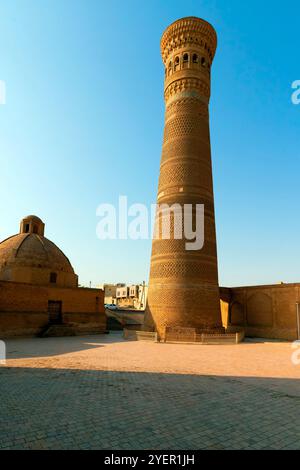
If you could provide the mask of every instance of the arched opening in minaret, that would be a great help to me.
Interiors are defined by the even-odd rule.
[[[183,68],[187,68],[188,66],[189,59],[189,55],[190,54],[186,53],[183,56]]]
[[[198,63],[198,55],[197,54],[193,54],[192,61],[195,65],[196,64]]]

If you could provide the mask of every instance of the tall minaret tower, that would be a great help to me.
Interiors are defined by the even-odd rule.
[[[161,51],[165,69],[165,82],[164,95],[166,106],[164,135],[157,203],[170,205],[177,204],[205,204],[205,237],[203,249],[196,251],[186,251],[186,240],[175,239],[171,234],[171,239],[153,239],[148,300],[144,328],[158,331],[159,337],[164,338],[165,327],[190,327],[199,330],[216,330],[222,328],[219,293],[212,173],[208,108],[210,96],[211,67],[217,44],[216,32],[210,24],[203,20],[195,17],[188,17],[179,20],[170,25],[164,33],[161,40]]]

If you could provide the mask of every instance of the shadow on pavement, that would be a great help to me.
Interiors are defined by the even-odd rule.
[[[278,379],[189,375],[171,374],[59,369],[0,368],[0,448],[13,449],[166,449],[300,449],[300,431],[299,410],[300,402],[299,379]]]

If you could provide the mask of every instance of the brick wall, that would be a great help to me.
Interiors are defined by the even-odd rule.
[[[296,304],[300,298],[300,284],[281,284],[277,285],[253,286],[233,288],[221,288],[220,291],[224,326],[237,326],[245,328],[246,336],[253,337],[260,337],[278,339],[297,340],[297,325]]]
[[[14,336],[33,335],[38,334],[42,328],[46,326],[48,322],[48,301],[62,301],[62,311],[63,323],[72,325],[79,330],[100,332],[106,330],[106,317],[104,311],[104,290],[96,289],[44,287],[12,282],[0,281],[0,337]]]
[[[27,283],[33,285],[47,286],[50,282],[50,274],[53,270],[47,269],[30,267],[30,270],[28,267],[16,266],[9,266],[2,270],[0,274],[1,277],[0,280],[7,281],[9,280],[13,282],[23,283]],[[75,274],[67,272],[54,270],[57,275],[56,285],[64,287],[77,287],[78,283],[78,278]]]

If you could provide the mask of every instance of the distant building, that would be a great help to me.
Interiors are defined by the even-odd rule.
[[[140,286],[133,285],[129,287],[129,296],[130,298],[134,298],[138,297],[139,287]]]
[[[104,304],[113,304],[117,305],[121,307],[131,307],[137,309],[144,309],[146,305],[148,288],[145,283],[137,285],[127,285],[122,283],[114,284],[104,284]]]
[[[119,301],[128,297],[128,287],[125,285],[118,285],[116,289],[116,297],[117,301]]]
[[[105,284],[103,285],[104,295],[104,304],[116,304],[116,292],[117,286],[112,284]]]

